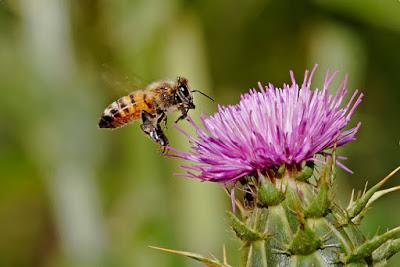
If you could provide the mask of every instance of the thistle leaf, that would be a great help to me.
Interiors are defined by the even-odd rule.
[[[351,219],[355,217],[362,212],[367,205],[370,199],[371,199],[375,192],[377,192],[388,180],[390,178],[400,170],[400,166],[399,166],[388,175],[384,178],[378,183],[374,186],[368,190],[358,199],[352,203],[351,204],[347,209],[347,211],[349,219]]]
[[[356,224],[360,224],[362,220],[365,216],[367,212],[373,203],[383,196],[387,194],[395,191],[400,190],[400,186],[396,186],[388,189],[382,190],[380,190],[374,193],[367,203],[365,207],[362,212],[361,212],[351,221]]]
[[[373,252],[372,257],[373,261],[379,263],[381,262],[386,263],[386,262],[390,257],[394,255],[400,251],[400,239],[393,239],[395,240],[390,240],[388,241],[376,250]]]
[[[384,233],[384,234],[373,237],[372,239],[365,242],[361,245],[354,249],[351,254],[346,257],[345,260],[346,263],[351,262],[356,262],[372,255],[373,252],[379,247],[387,241],[391,239],[397,235],[400,234],[400,227],[397,227]]]

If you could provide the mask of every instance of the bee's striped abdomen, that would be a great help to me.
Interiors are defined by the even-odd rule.
[[[142,110],[144,110],[152,114],[154,112],[152,103],[152,99],[143,92],[139,91],[130,94],[126,96],[122,97],[108,106],[102,114],[99,123],[99,128],[115,128],[124,126],[127,123],[140,118]]]

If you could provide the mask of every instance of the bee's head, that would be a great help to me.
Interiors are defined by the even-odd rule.
[[[193,100],[192,94],[188,84],[188,80],[186,78],[182,77],[178,77],[177,80],[177,88],[176,95],[177,99],[179,102],[184,104],[188,109],[194,109],[195,107]]]

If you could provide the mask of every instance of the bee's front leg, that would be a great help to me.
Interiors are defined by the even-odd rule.
[[[182,114],[181,115],[175,122],[176,123],[180,121],[181,120],[185,119],[187,116],[189,109],[187,108],[184,108],[180,109]]]

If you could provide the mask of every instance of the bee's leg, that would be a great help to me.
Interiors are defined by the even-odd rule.
[[[175,122],[176,123],[180,121],[181,120],[185,119],[187,116],[189,109],[185,108],[181,109],[182,114],[181,115]]]
[[[154,116],[147,112],[143,110],[141,113],[142,124],[140,126],[143,131],[144,132],[149,135],[153,131],[155,127],[154,126]]]
[[[165,112],[163,111],[161,111],[157,112],[161,115],[159,117],[157,120],[154,134],[157,138],[158,142],[163,148],[163,153],[165,153],[165,149],[168,144],[168,140],[161,128],[161,121],[162,123],[163,121],[165,129],[167,127],[166,122],[167,124],[167,117]]]
[[[166,147],[169,143],[167,138],[161,128],[159,124],[157,124],[157,125],[154,129],[150,134],[150,137],[160,145],[163,149],[163,153],[167,152],[166,151]]]
[[[142,119],[141,129],[148,135],[149,135],[151,139],[163,147],[163,152],[165,152],[165,148],[168,144],[168,140],[164,134],[158,122],[157,122],[156,126],[154,126],[154,122],[155,116],[154,116],[149,113],[145,111],[142,111],[141,115]]]
[[[157,123],[158,127],[161,123],[162,121],[164,125],[163,124],[164,128],[167,128],[167,117],[165,112],[163,111],[162,111],[158,114],[160,114],[159,118],[157,119]]]
[[[168,117],[166,116],[164,116],[163,123],[165,128],[168,129],[167,123],[168,119]]]

